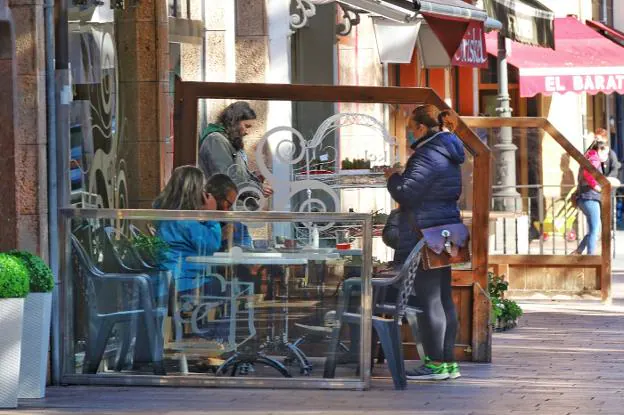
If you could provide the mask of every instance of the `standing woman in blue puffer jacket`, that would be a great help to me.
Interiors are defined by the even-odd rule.
[[[463,142],[452,132],[456,128],[458,119],[455,113],[449,110],[441,111],[433,105],[422,105],[413,110],[409,123],[409,136],[414,152],[408,160],[404,172],[400,173],[393,169],[386,171],[388,191],[401,208],[400,239],[394,258],[395,263],[403,263],[420,238],[416,230],[462,222],[458,202],[462,191],[461,166],[465,159]],[[420,268],[414,284],[416,296],[411,299],[423,312],[418,315],[426,356],[424,365],[414,370],[407,370],[407,379],[432,380],[454,379],[460,376],[459,367],[454,358],[454,348],[458,325],[456,312],[451,293],[451,267],[426,270]]]

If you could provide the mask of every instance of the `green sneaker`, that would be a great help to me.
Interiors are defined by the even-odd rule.
[[[459,368],[459,364],[456,362],[452,362],[454,363],[448,363],[446,364],[448,373],[449,375],[449,379],[456,379],[462,376],[461,375]]]
[[[429,362],[422,366],[415,369],[405,371],[407,379],[412,380],[442,380],[449,379],[449,374],[445,363],[436,364]]]

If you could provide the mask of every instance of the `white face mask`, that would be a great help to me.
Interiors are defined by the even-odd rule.
[[[608,150],[599,151],[598,154],[600,161],[604,163],[604,162],[608,161],[609,157],[609,150],[607,149]]]

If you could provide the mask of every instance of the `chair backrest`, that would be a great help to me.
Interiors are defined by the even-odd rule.
[[[422,254],[422,250],[425,244],[425,240],[420,240],[415,246],[406,260],[403,264],[394,284],[398,291],[396,302],[396,317],[400,322],[405,314],[405,310],[407,306],[410,295],[412,295],[414,287],[414,283],[421,260]]]
[[[128,229],[132,237],[143,236],[147,235],[146,234],[134,224],[129,224]]]
[[[97,268],[81,243],[76,236],[72,234],[71,239],[72,246],[75,253],[78,258],[80,265],[86,269],[84,270],[91,274],[95,277],[103,275],[102,271]]]
[[[120,273],[139,273],[145,270],[145,266],[135,252],[131,243],[128,239],[122,232],[111,226],[106,226],[96,230],[96,235],[103,242],[104,258],[103,266],[105,272]]]
[[[128,309],[130,306],[134,306],[136,302],[137,293],[132,291],[131,287],[127,286],[123,284],[105,279],[106,273],[102,272],[93,262],[82,244],[76,236],[72,234],[71,239],[73,250],[78,260],[78,270],[81,274],[75,277],[75,283],[83,286],[84,294],[86,298],[87,307],[90,313],[99,314],[109,314]]]
[[[78,269],[76,270],[79,274],[74,276],[74,284],[83,289],[86,299],[86,303],[89,313],[97,313],[99,307],[97,294],[99,286],[98,278],[104,274],[95,265],[82,244],[76,236],[72,234],[71,237],[71,242],[73,249],[73,251],[78,261]]]

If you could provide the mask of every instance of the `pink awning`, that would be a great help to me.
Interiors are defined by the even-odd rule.
[[[556,50],[531,46],[513,42],[508,49],[508,63],[519,69],[520,97],[531,97],[541,93],[548,95],[568,92],[596,94],[600,92],[607,93],[624,93],[624,48],[606,38],[572,17],[555,19],[555,40]],[[486,35],[487,52],[496,57],[498,46],[496,33]]]

